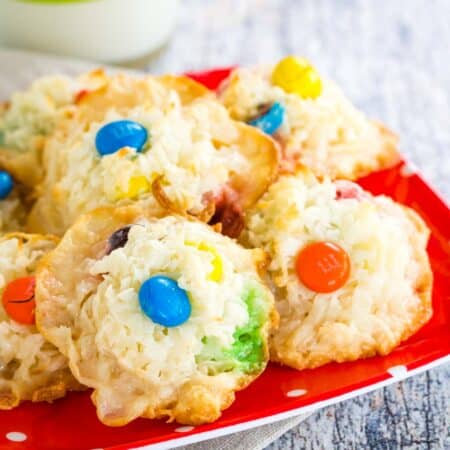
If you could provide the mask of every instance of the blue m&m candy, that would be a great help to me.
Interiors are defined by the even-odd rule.
[[[285,107],[281,104],[279,102],[275,102],[269,109],[265,111],[257,117],[247,122],[251,125],[259,128],[267,134],[271,135],[275,133],[280,127],[284,121],[285,111]]]
[[[0,170],[0,200],[6,198],[11,192],[13,188],[14,184],[14,182],[11,176],[8,172]]]
[[[153,322],[166,327],[174,327],[182,324],[189,319],[191,312],[191,305],[186,291],[180,287],[176,281],[166,276],[157,275],[149,278],[141,285],[138,296],[140,305],[143,311]]]
[[[101,156],[112,154],[125,147],[129,147],[133,148],[138,152],[142,151],[142,149],[147,140],[148,136],[147,129],[135,121],[127,120],[118,120],[107,124],[100,128],[96,135],[95,144],[98,152]]]

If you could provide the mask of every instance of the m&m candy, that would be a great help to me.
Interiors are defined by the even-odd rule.
[[[148,138],[147,130],[140,124],[134,121],[128,120],[118,120],[107,124],[100,128],[96,135],[95,144],[98,152],[101,156],[112,154],[125,147],[129,147],[134,148],[137,152],[141,152]]]
[[[295,266],[298,278],[306,287],[313,291],[320,293],[329,293],[337,290],[343,286],[348,280],[350,273],[350,260],[346,251],[336,244],[331,242],[323,241],[312,243],[301,249],[296,258]]]
[[[138,296],[141,308],[146,315],[154,322],[165,327],[173,327],[181,325],[188,320],[191,314],[191,306],[187,292],[179,286],[175,280],[165,276],[157,275],[149,278],[141,285]]]
[[[11,192],[14,186],[14,182],[11,176],[8,172],[0,170],[0,200],[5,199]]]
[[[223,274],[223,264],[221,256],[215,248],[203,242],[198,243],[190,242],[186,242],[186,245],[192,246],[198,249],[198,250],[208,252],[212,257],[212,268],[211,272],[207,276],[208,280],[216,282],[220,282],[222,278]]]
[[[267,134],[272,135],[279,129],[282,124],[284,120],[285,113],[285,109],[283,105],[276,101],[274,104],[264,111],[259,115],[248,122],[251,125],[259,128]]]
[[[34,297],[35,283],[35,278],[33,276],[29,277],[19,278],[12,281],[5,287],[2,297],[2,302],[4,309],[10,318],[19,323],[27,325],[31,325],[35,323],[35,301]]]
[[[109,254],[116,249],[124,247],[128,241],[128,235],[131,228],[131,226],[127,226],[117,230],[109,237],[108,242],[107,254]]]
[[[322,93],[322,83],[319,75],[315,68],[305,59],[292,56],[288,56],[280,61],[273,70],[272,75],[272,83],[287,92],[296,94],[305,99],[315,99]]]
[[[135,176],[130,178],[128,184],[128,188],[126,192],[120,191],[117,196],[118,199],[127,199],[125,198],[133,199],[144,193],[149,191],[151,189],[151,185],[145,176],[141,175],[139,176]]]

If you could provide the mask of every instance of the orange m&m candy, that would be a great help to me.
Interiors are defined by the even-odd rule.
[[[350,260],[348,254],[341,247],[336,244],[331,242],[322,241],[312,243],[301,249],[296,258],[295,266],[298,278],[307,288],[319,293],[330,293],[342,287],[348,279],[350,274]]]
[[[2,303],[6,312],[11,319],[22,324],[31,325],[35,323],[35,300],[34,296],[35,286],[35,277],[31,276],[31,277],[18,278],[10,282],[5,289],[2,296]]]

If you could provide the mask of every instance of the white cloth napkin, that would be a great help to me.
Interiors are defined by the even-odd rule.
[[[195,444],[191,444],[183,447],[179,447],[179,450],[262,450],[283,434],[297,425],[312,413],[308,413],[259,427],[249,430],[240,432],[219,438],[209,440]]]
[[[99,64],[22,51],[0,48],[0,102],[6,100],[14,91],[27,86],[35,79],[40,76],[58,73],[69,74],[75,74],[95,68]],[[310,413],[279,421],[275,423],[240,432],[219,438],[209,440],[195,444],[179,447],[182,450],[259,450],[264,448],[280,436],[310,415]],[[124,71],[124,69],[112,68],[108,67],[112,71]],[[171,444],[168,448],[173,447]]]

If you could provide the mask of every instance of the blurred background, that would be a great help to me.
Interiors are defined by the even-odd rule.
[[[354,103],[370,116],[381,120],[400,135],[402,151],[446,197],[450,197],[450,0],[405,0],[387,1],[365,0],[176,0],[159,1],[151,0],[49,0],[44,4],[38,0],[0,0],[0,40],[5,45],[57,52],[103,62],[126,63],[150,72],[181,72],[222,66],[273,63],[283,56],[293,54],[308,57],[324,76],[335,79]],[[301,449],[439,449],[450,448],[450,370],[449,366],[436,369],[380,391],[322,410],[271,445],[270,450]],[[4,80],[17,75],[9,61],[2,61]],[[36,10],[23,10],[30,6],[44,8],[37,17]],[[35,70],[45,73],[46,68],[44,60]],[[65,17],[61,8],[76,8]],[[74,64],[72,70],[82,66]]]

